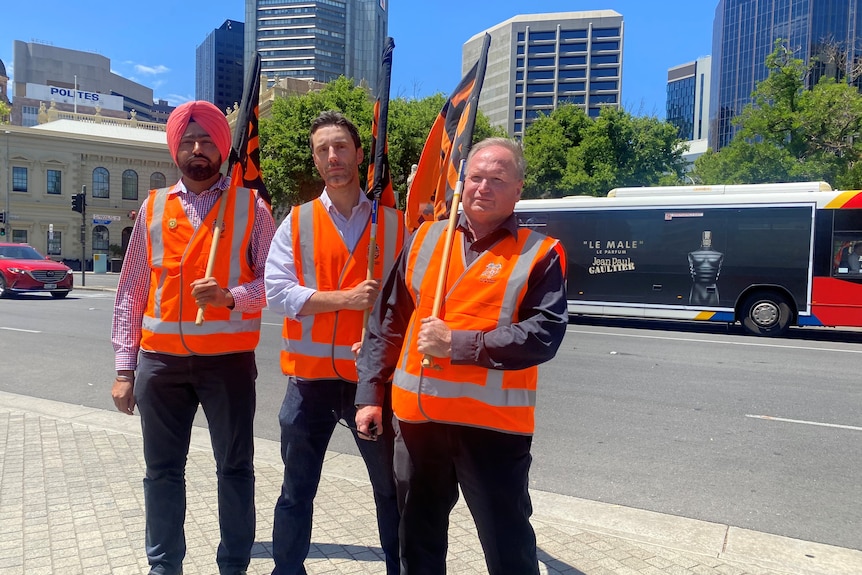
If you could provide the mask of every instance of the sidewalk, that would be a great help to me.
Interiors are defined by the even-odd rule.
[[[85,272],[83,279],[84,285],[82,285],[82,275],[80,271],[73,271],[73,295],[75,290],[116,291],[120,274],[118,273],[103,273],[99,274],[89,271]]]
[[[3,439],[0,455],[0,575],[120,575],[148,573],[143,549],[144,529],[142,489],[143,462],[139,419],[118,413],[0,392],[0,427]],[[534,491],[534,518],[542,574],[581,575],[857,575],[862,572],[862,551],[833,547],[704,522]],[[359,457],[329,453],[316,502],[311,552],[305,566],[310,574],[383,574],[384,567],[377,537],[372,496],[364,467]],[[206,430],[195,427],[187,469],[188,503],[186,526],[188,552],[184,567],[185,575],[209,575],[216,572],[215,555],[219,534],[216,507],[214,466]],[[272,570],[271,547],[272,510],[279,492],[282,474],[278,442],[256,441],[256,479],[257,535],[249,574],[264,575]],[[448,573],[465,575],[486,573],[478,538],[466,507],[460,502],[451,516]]]

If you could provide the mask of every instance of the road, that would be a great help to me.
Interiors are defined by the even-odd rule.
[[[531,486],[540,490],[710,521],[848,548],[862,549],[862,386],[855,368],[862,364],[862,332],[798,328],[785,339],[757,339],[720,326],[591,320],[573,321],[557,358],[541,368]],[[109,338],[112,295],[98,292],[75,291],[65,301],[37,295],[0,302],[0,390],[113,410],[109,392],[113,371]],[[285,382],[279,372],[280,324],[277,317],[265,311],[259,357],[257,436],[278,440],[277,415]],[[331,449],[356,454],[349,431],[338,427]]]

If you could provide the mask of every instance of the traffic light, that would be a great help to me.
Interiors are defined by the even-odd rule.
[[[5,237],[6,233],[6,231],[5,226],[1,227],[0,228],[0,237]]]
[[[4,211],[0,211],[0,223],[5,223],[6,221],[6,212]]]
[[[71,200],[71,206],[73,211],[83,214],[85,205],[85,193],[80,193],[78,194],[73,194]]]

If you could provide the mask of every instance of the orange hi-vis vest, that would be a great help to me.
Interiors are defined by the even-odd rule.
[[[452,365],[449,358],[434,358],[432,367],[422,368],[423,355],[416,350],[420,319],[431,316],[448,221],[423,224],[416,232],[408,258],[405,280],[416,305],[405,336],[399,364],[394,374],[392,399],[394,413],[401,421],[412,422],[432,421],[450,423],[528,435],[533,432],[538,367],[519,370],[497,370],[471,365]],[[478,256],[474,262],[466,267],[463,251],[464,239],[462,230],[456,230],[444,290],[445,298],[439,316],[453,330],[472,330],[487,331],[519,321],[518,310],[526,292],[529,276],[535,265],[555,247],[557,240],[521,227],[516,238],[509,234]]]
[[[204,324],[195,326],[198,307],[191,293],[191,282],[205,275],[219,203],[227,200],[224,223],[212,274],[221,286],[231,287],[252,281],[255,277],[250,260],[249,249],[255,217],[256,192],[245,188],[229,188],[208,212],[196,230],[186,215],[178,194],[170,193],[173,187],[150,191],[147,203],[148,260],[151,272],[149,293],[142,323],[141,349],[179,356],[196,355],[217,355],[254,350],[259,342],[261,311],[246,313],[222,307],[206,307]]]
[[[300,284],[316,290],[327,291],[351,289],[367,279],[369,245],[371,234],[370,220],[352,253],[348,248],[321,200],[317,199],[293,208],[290,214],[293,237],[293,250],[297,277]],[[283,330],[284,347],[280,355],[282,372],[301,380],[338,379],[354,382],[358,379],[351,346],[361,340],[364,312],[360,310],[340,310],[304,316],[298,319],[285,319]],[[397,210],[380,205],[377,226],[377,241],[373,265],[373,278],[382,281],[393,266],[403,244],[404,236],[403,215]]]

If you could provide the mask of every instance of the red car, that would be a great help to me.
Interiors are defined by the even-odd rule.
[[[0,297],[5,297],[16,293],[35,292],[48,292],[55,298],[65,298],[73,287],[73,277],[72,270],[67,266],[44,256],[31,246],[26,244],[8,243],[0,243]]]

